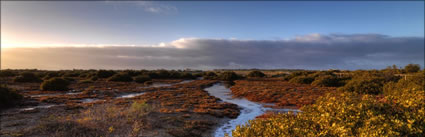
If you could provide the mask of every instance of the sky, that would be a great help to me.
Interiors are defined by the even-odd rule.
[[[285,68],[304,69],[380,69],[394,64],[401,66],[412,63],[424,65],[424,1],[399,2],[395,1],[380,2],[362,1],[340,2],[332,1],[304,2],[286,1],[235,1],[231,2],[219,1],[176,1],[172,2],[136,1],[123,2],[113,1],[92,1],[88,2],[76,1],[1,1],[1,68],[76,69],[182,69],[251,68],[274,69]]]

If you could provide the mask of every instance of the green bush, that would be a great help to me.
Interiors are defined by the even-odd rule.
[[[384,78],[380,77],[358,77],[351,80],[346,84],[338,90],[345,91],[358,93],[365,94],[377,94],[382,93],[383,89],[383,86],[385,82]]]
[[[64,91],[68,90],[68,85],[69,87],[70,82],[62,78],[56,77],[54,78],[52,78],[43,82],[40,87],[41,89],[41,90],[58,91]]]
[[[307,84],[311,84],[314,80],[314,78],[313,77],[305,76],[298,76],[293,78],[288,82],[292,83]]]
[[[60,77],[61,75],[61,73],[57,72],[48,72],[44,75],[43,79],[46,80],[56,77]]]
[[[409,64],[405,66],[404,71],[408,73],[414,73],[419,71],[420,69],[420,68],[419,64]]]
[[[285,136],[359,136],[423,136],[425,131],[425,96],[425,92],[416,90],[415,92],[405,93],[395,96],[386,96],[382,99],[388,101],[378,101],[375,96],[367,95],[361,97],[355,93],[342,93],[333,95],[329,94],[318,99],[315,104],[301,108],[301,112],[295,115],[291,113],[287,114],[280,114],[267,118],[251,120],[247,124],[239,126],[232,132],[232,137],[251,137],[262,136],[266,137]]]
[[[19,94],[14,90],[3,85],[0,85],[0,110],[3,109],[7,108],[12,107],[17,104],[21,99],[22,101],[23,96]]]
[[[405,78],[400,79],[398,82],[389,82],[385,84],[383,90],[385,95],[398,95],[403,93],[404,92],[412,90],[410,89],[417,90],[425,90],[425,72],[420,72],[413,75],[414,76],[409,76]]]
[[[109,81],[124,82],[129,82],[133,81],[132,77],[127,74],[116,74],[114,75],[107,80]]]
[[[21,75],[14,78],[14,82],[41,82],[41,79],[37,77],[34,73],[28,72],[24,72],[20,74]]]
[[[193,79],[197,77],[193,75],[192,74],[187,72],[183,72],[183,74],[182,72],[180,77],[184,79]]]
[[[316,78],[315,79],[311,84],[315,86],[330,87],[336,87],[340,86],[339,79],[337,77],[330,75],[324,75],[320,76]]]
[[[108,78],[114,75],[115,73],[116,75],[116,72],[112,70],[100,70],[96,72],[96,76],[99,78]]]
[[[169,72],[166,70],[159,70],[157,71],[158,77],[159,78],[161,79],[170,78],[171,75],[170,72]]]
[[[290,74],[283,73],[279,73],[281,74],[277,74],[270,76],[274,78],[280,77],[283,77],[284,78]]]
[[[239,77],[235,72],[227,71],[229,72],[224,72],[222,73],[218,76],[220,80],[227,81],[231,81],[239,79]]]
[[[146,83],[144,82],[149,81],[152,79],[148,76],[146,75],[142,75],[140,76],[136,76],[134,79],[135,82],[140,83]]]
[[[251,77],[265,77],[266,76],[263,72],[256,70],[254,71],[252,71],[246,76]]]
[[[93,83],[93,81],[89,79],[85,79],[87,80],[81,80],[77,83],[81,84],[88,83]]]
[[[306,76],[312,73],[313,72],[307,71],[295,71],[297,72],[293,72],[288,75],[287,75],[282,79],[287,80],[291,80],[293,78],[300,76]]]
[[[216,79],[218,77],[216,73],[212,72],[204,72],[203,74],[203,78],[206,79]]]

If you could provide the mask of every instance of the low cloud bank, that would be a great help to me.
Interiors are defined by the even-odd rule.
[[[393,64],[403,66],[410,63],[414,63],[424,65],[424,37],[392,37],[384,35],[374,34],[358,34],[354,35],[336,34],[326,35],[312,34],[288,40],[252,40],[220,39],[184,38],[168,43],[163,43],[149,47],[123,47],[119,46],[109,47],[67,47],[45,48],[18,48],[2,49],[2,68],[20,68],[57,69],[71,69],[75,68],[82,69],[157,69],[161,68],[168,69],[182,69],[186,68],[201,69],[229,68],[233,69],[242,68],[259,68],[270,69],[285,68],[316,69],[380,69]]]

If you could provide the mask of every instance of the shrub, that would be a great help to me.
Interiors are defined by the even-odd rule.
[[[254,71],[252,71],[246,76],[251,77],[265,77],[266,76],[263,72],[256,70]]]
[[[68,82],[70,81],[64,80],[66,79],[55,77],[57,78],[52,78],[43,82],[40,87],[42,91],[43,90],[59,91],[63,91],[68,90],[68,87],[70,83]]]
[[[146,83],[144,82],[149,81],[152,79],[148,76],[146,75],[142,75],[140,76],[136,76],[134,79],[135,82],[140,83]]]
[[[139,71],[131,70],[124,70],[124,73],[126,73],[130,76],[133,77],[139,75],[143,74]]]
[[[160,78],[159,74],[155,72],[148,72],[147,74],[150,78],[155,79]]]
[[[78,72],[68,72],[66,73],[62,76],[69,77],[79,77],[80,75],[80,73]]]
[[[405,66],[404,71],[408,73],[414,73],[419,71],[420,69],[420,68],[419,64],[409,64]]]
[[[21,73],[21,75],[14,78],[14,82],[41,82],[40,78],[37,77],[34,73],[28,72],[25,72]]]
[[[344,91],[359,93],[364,94],[377,94],[382,93],[383,89],[384,82],[385,82],[383,78],[379,77],[358,77],[351,80],[345,85],[342,87],[338,89]]]
[[[315,104],[301,108],[301,112],[295,115],[293,113],[285,114],[278,114],[272,117],[252,120],[245,125],[238,126],[232,133],[233,137],[269,136],[422,136],[425,131],[425,101],[424,90],[410,93],[406,93],[396,96],[386,96],[382,99],[389,101],[378,101],[374,96],[366,95],[361,98],[355,93],[343,93],[334,95],[330,94],[319,98]]]
[[[19,94],[14,90],[6,86],[0,85],[0,110],[3,109],[7,108],[12,107],[17,104],[21,99],[22,101],[23,96]]]
[[[116,74],[114,75],[107,80],[110,81],[114,81],[125,82],[129,82],[133,81],[132,77],[127,74]]]
[[[99,78],[108,78],[114,75],[115,73],[116,75],[116,72],[112,70],[100,70],[96,72],[96,76]]]
[[[0,70],[0,77],[12,77],[18,75],[16,73],[10,70]]]
[[[43,78],[45,80],[51,79],[51,78],[55,77],[59,77],[62,75],[58,72],[47,72]]]
[[[157,71],[158,77],[159,78],[164,79],[165,78],[169,78],[171,76],[170,72],[169,72],[166,70],[159,70]]]
[[[97,81],[98,79],[98,77],[97,76],[93,76],[89,79],[93,81]]]
[[[227,81],[231,81],[239,79],[239,77],[235,72],[227,71],[229,72],[224,72],[219,75],[219,79],[222,80]]]
[[[206,79],[216,79],[217,78],[217,74],[213,72],[204,72],[203,74],[203,78]]]
[[[192,79],[197,78],[195,76],[190,73],[186,72],[183,73],[182,72],[180,77],[184,79]]]
[[[402,94],[402,93],[407,91],[408,92],[412,90],[412,89],[417,90],[425,90],[425,72],[419,72],[421,73],[417,73],[412,76],[411,76],[401,79],[397,82],[389,82],[385,84],[383,90],[385,95],[397,95]]]
[[[73,81],[77,81],[76,80],[70,77],[61,77],[64,79],[71,82]]]
[[[89,79],[85,79],[87,80],[81,80],[77,83],[81,84],[88,83],[93,83],[93,81]]]
[[[279,73],[281,74],[277,74],[270,76],[274,78],[281,77],[285,77],[289,75],[290,74],[283,73]]]
[[[314,78],[313,77],[305,76],[298,76],[293,78],[288,82],[292,83],[307,84],[311,84],[314,80]]]
[[[307,75],[310,77],[316,78],[322,76],[334,76],[333,72],[329,71],[318,71],[314,73]]]
[[[324,76],[320,76],[315,79],[311,84],[315,86],[330,87],[336,87],[340,86],[339,81],[340,80],[336,77],[331,75],[322,75]]]
[[[307,76],[307,75],[312,73],[313,72],[305,71],[295,71],[297,72],[292,72],[292,73],[284,77],[284,80],[291,80],[293,78],[300,76]]]

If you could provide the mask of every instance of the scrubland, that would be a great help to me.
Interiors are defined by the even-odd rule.
[[[178,137],[199,136],[213,136],[214,130],[228,120],[237,118],[243,109],[236,104],[225,102],[203,90],[219,82],[227,81],[229,87],[234,98],[245,98],[251,101],[260,103],[267,107],[279,109],[284,108],[300,109],[298,113],[291,112],[287,113],[268,112],[236,128],[231,135],[247,137],[252,136],[420,136],[424,134],[425,126],[425,99],[424,95],[425,73],[419,66],[410,64],[403,69],[391,67],[381,70],[358,70],[354,71],[328,70],[324,71],[310,70],[302,70],[281,72],[277,71],[256,70],[242,73],[238,71],[206,71],[134,70],[70,70],[54,71],[32,70],[0,70],[0,82],[1,136],[71,136],[80,137],[91,136],[174,136]]]

